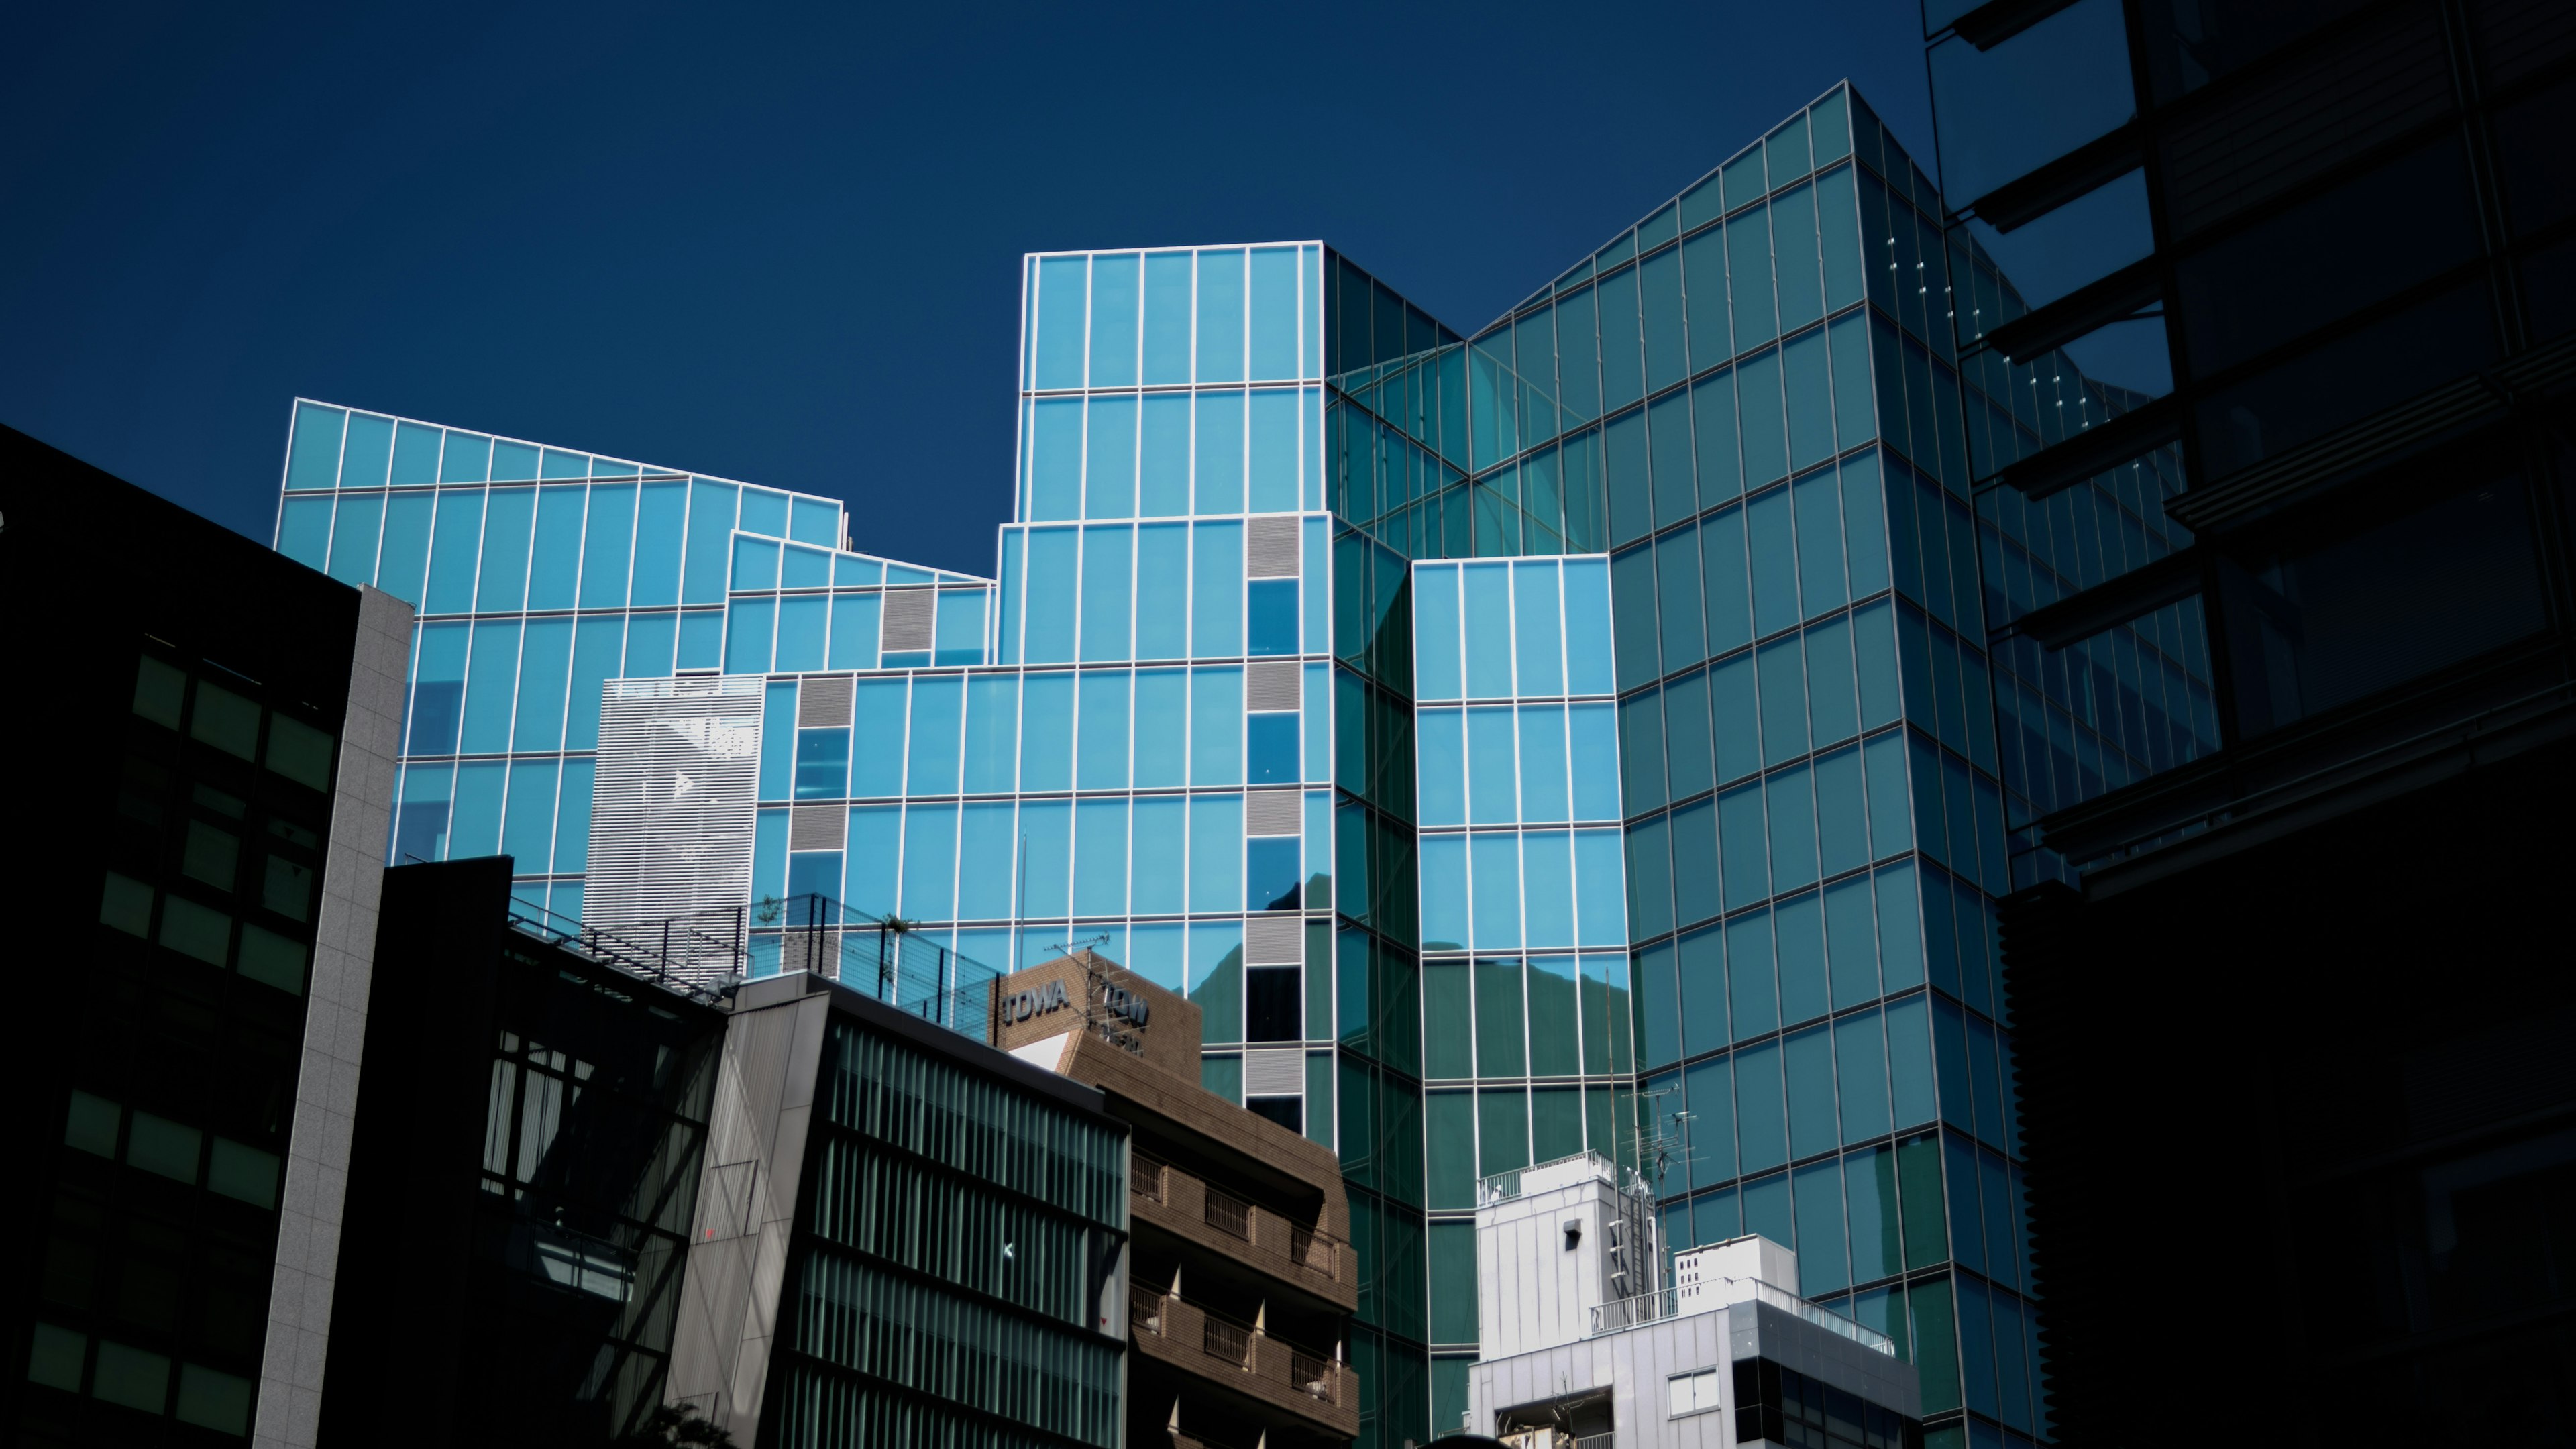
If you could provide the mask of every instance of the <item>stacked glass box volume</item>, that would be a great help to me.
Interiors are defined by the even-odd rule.
[[[2014,1442],[2039,1432],[2009,1056],[1994,976],[1992,896],[2011,887],[1978,553],[1947,334],[1938,197],[1857,99],[1841,86],[1469,340],[1317,243],[1033,255],[1024,270],[1015,503],[990,581],[854,553],[837,502],[299,402],[277,538],[282,551],[423,606],[394,859],[511,853],[524,897],[578,912],[602,682],[705,670],[764,681],[754,897],[823,894],[1005,970],[1086,942],[1202,1004],[1208,1085],[1338,1149],[1364,1278],[1351,1354],[1365,1387],[1364,1442],[1393,1444],[1456,1425],[1476,1344],[1472,1223],[1476,1178],[1590,1147],[1657,1179],[1671,1248],[1758,1231],[1797,1248],[1808,1294],[1891,1334],[1922,1371],[1935,1442]],[[2032,717],[2101,731],[2064,673],[2028,680]]]

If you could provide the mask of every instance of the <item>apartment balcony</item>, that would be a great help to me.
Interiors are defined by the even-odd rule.
[[[1349,1245],[1331,1235],[1303,1225],[1175,1167],[1137,1153],[1131,1167],[1131,1210],[1137,1230],[1158,1229],[1317,1297],[1348,1313],[1356,1309],[1358,1264]]]
[[[1358,1432],[1359,1383],[1349,1365],[1322,1353],[1275,1338],[1257,1327],[1171,1295],[1133,1300],[1130,1309],[1131,1342],[1141,1356],[1169,1366],[1190,1377],[1234,1392],[1326,1434],[1348,1437]]]

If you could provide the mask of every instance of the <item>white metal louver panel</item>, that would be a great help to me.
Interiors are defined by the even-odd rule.
[[[1294,790],[1251,791],[1247,796],[1246,834],[1254,837],[1298,834],[1300,827],[1300,793]]]
[[[1293,965],[1302,963],[1302,917],[1282,916],[1255,916],[1248,920],[1246,932],[1246,964],[1251,965]]]
[[[885,591],[881,627],[881,649],[885,652],[927,651],[933,647],[937,590],[926,588],[898,588]]]
[[[716,908],[740,908],[750,897],[763,680],[757,677],[695,676],[661,680],[611,680],[604,685],[584,920],[595,925],[639,924]]]
[[[1258,516],[1247,520],[1246,547],[1247,575],[1252,578],[1295,577],[1299,570],[1299,519],[1295,516]]]
[[[1290,662],[1256,661],[1247,665],[1247,713],[1297,710],[1301,701],[1299,665]]]
[[[799,692],[798,721],[799,727],[847,727],[852,721],[854,680],[847,676],[804,679]]]
[[[844,806],[796,806],[791,809],[790,850],[837,850],[843,847],[848,811]]]
[[[1247,1096],[1282,1095],[1301,1095],[1304,1087],[1304,1054],[1297,1049],[1253,1048],[1244,1053],[1244,1091]]]

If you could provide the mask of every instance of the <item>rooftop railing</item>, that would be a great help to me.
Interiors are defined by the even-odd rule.
[[[1479,1180],[1477,1201],[1481,1206],[1520,1197],[1526,1177],[1549,1169],[1584,1161],[1595,1177],[1609,1181],[1619,1192],[1652,1197],[1652,1191],[1636,1169],[1616,1162],[1601,1153],[1587,1149],[1583,1152],[1484,1177]]]
[[[519,932],[707,1004],[715,1004],[742,974],[746,939],[740,910],[702,912],[655,922],[601,926],[567,918],[513,896],[508,904],[509,922]]]
[[[1702,1279],[1686,1301],[1679,1287],[1604,1303],[1591,1309],[1588,1337],[1597,1337],[1660,1321],[1712,1311],[1734,1302],[1755,1301],[1787,1313],[1882,1354],[1896,1355],[1891,1337],[1803,1299],[1779,1287],[1750,1277],[1717,1276]]]
[[[765,898],[746,909],[746,975],[756,978],[802,971],[816,973],[980,1042],[993,1041],[992,983],[1004,973],[918,934],[898,918],[877,916],[816,893]]]

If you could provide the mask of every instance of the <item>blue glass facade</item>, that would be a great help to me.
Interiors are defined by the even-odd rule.
[[[423,604],[394,857],[513,854],[523,894],[578,911],[600,683],[708,670],[765,681],[752,899],[824,894],[983,963],[1035,964],[1080,941],[1202,1004],[1209,1088],[1292,1122],[1342,1156],[1364,1282],[1351,1356],[1365,1387],[1365,1442],[1393,1444],[1457,1422],[1475,1341],[1474,1180],[1590,1147],[1658,1172],[1671,1247],[1758,1231],[1798,1248],[1809,1294],[1892,1335],[1921,1369],[1936,1435],[2038,1434],[2010,1043],[1995,976],[1994,897],[2054,867],[2021,832],[2036,811],[2205,746],[2208,693],[2187,605],[2127,627],[2080,670],[1986,646],[1996,598],[2044,597],[2172,546],[2147,469],[2020,509],[1969,502],[1970,454],[2031,447],[2119,401],[2059,359],[1962,378],[1946,317],[1952,269],[2003,289],[1989,259],[1944,245],[1939,198],[1856,97],[1840,86],[1471,338],[1452,332],[1319,243],[1033,255],[1024,266],[1016,500],[989,582],[848,552],[838,503],[299,402],[277,541],[282,551]],[[800,707],[819,677],[852,692],[845,716]],[[1302,1083],[1246,1069],[1302,1052]]]

